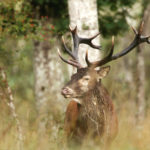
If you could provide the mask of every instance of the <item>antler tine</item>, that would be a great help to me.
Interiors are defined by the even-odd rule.
[[[138,34],[137,30],[132,26],[130,25],[132,29],[136,36]]]
[[[147,42],[149,45],[150,43],[150,36],[145,36],[141,35],[141,34],[143,30],[144,22],[142,22],[139,28],[138,33],[132,26],[133,32],[134,30],[135,35],[134,39],[127,48],[124,49],[120,52],[114,55],[113,56],[114,44],[114,38],[112,38],[112,47],[110,52],[108,56],[107,56],[103,59],[99,61],[92,63],[95,67],[104,65],[105,64],[111,61],[119,58],[125,55],[131,51],[137,46],[142,43]]]
[[[150,35],[146,37],[147,39],[147,43],[150,44],[150,38],[149,40],[150,36]]]
[[[83,38],[78,36],[77,31],[77,26],[73,29],[72,30],[70,26],[70,30],[72,34],[74,46],[73,52],[76,57],[77,57],[79,45],[82,44],[86,44],[92,47],[92,48],[99,49],[102,47],[100,46],[94,45],[92,42],[92,40],[96,38],[100,33],[98,33],[95,35],[89,38]]]
[[[73,59],[68,59],[73,62],[78,63],[77,61]]]
[[[101,46],[95,45],[92,43],[93,38],[94,39],[99,35],[101,34],[99,33],[97,33],[97,34],[89,38],[80,38],[80,43],[86,44],[92,47],[92,48],[99,49],[101,48]]]
[[[74,29],[71,29],[70,25],[69,28],[72,35],[73,41],[73,51],[72,51],[74,56],[78,62],[78,51],[80,42],[80,38],[77,33],[77,27],[76,25]]]
[[[100,66],[110,61],[114,51],[114,36],[112,36],[112,45],[108,55],[101,60],[99,61],[94,62],[91,64],[95,67]]]
[[[74,59],[76,59],[72,52],[69,50],[65,43],[63,36],[62,37],[62,41],[65,51]]]
[[[72,30],[70,24],[69,27],[70,32],[77,32],[77,26],[75,26],[74,30],[73,28]]]
[[[77,62],[69,60],[64,59],[61,55],[59,48],[57,51],[58,51],[58,56],[59,54],[60,59],[66,63],[67,63],[75,67],[80,68],[81,68],[81,65]]]
[[[115,38],[116,37],[112,36],[112,46],[109,54],[108,57],[111,57],[113,55],[114,49],[114,42]]]
[[[142,21],[140,25],[138,33],[140,34],[138,35],[141,35],[143,30],[144,25],[144,21]]]
[[[137,34],[141,35],[143,30],[144,25],[144,21],[142,21],[139,27],[138,32],[132,25],[131,27],[135,34],[135,35],[139,35]]]
[[[100,46],[97,46],[92,43],[92,40],[97,37],[100,33],[99,33],[95,35],[90,38],[83,38],[78,36],[77,31],[77,26],[73,29],[71,29],[70,25],[69,27],[70,31],[72,35],[73,41],[73,49],[72,51],[68,49],[68,48],[65,43],[64,39],[62,36],[62,41],[65,51],[71,56],[73,60],[65,60],[61,55],[59,51],[58,50],[59,56],[64,62],[65,62],[74,66],[79,67],[77,68],[81,67],[81,64],[79,62],[78,55],[79,45],[85,43],[83,44],[87,44],[92,47],[98,49],[100,49]]]
[[[91,66],[91,64],[88,58],[88,49],[86,52],[85,58],[87,65],[87,66]]]

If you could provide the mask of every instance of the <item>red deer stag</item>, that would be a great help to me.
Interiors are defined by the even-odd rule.
[[[63,44],[66,51],[72,58],[71,60],[67,60],[62,57],[59,50],[58,51],[60,58],[65,62],[77,68],[77,73],[73,74],[70,81],[63,87],[61,92],[64,97],[72,99],[68,105],[65,117],[65,131],[68,138],[76,140],[80,142],[89,134],[93,137],[99,137],[95,139],[101,139],[100,141],[105,145],[109,145],[115,137],[117,133],[118,127],[117,117],[115,111],[112,101],[107,91],[103,85],[102,86],[101,79],[107,75],[110,70],[110,66],[101,67],[111,61],[119,58],[125,55],[133,49],[138,45],[142,43],[146,42],[150,44],[149,36],[145,36],[141,35],[143,27],[143,22],[138,31],[132,27],[135,34],[135,38],[128,47],[124,49],[120,52],[114,55],[113,56],[114,46],[114,38],[112,38],[112,46],[108,55],[101,60],[100,61],[90,62],[88,58],[88,53],[86,52],[85,59],[88,67],[84,67],[79,63],[78,54],[78,49],[80,44],[87,44],[93,48],[100,49],[100,46],[93,45],[92,41],[98,34],[90,38],[82,38],[77,35],[77,27],[71,31],[73,39],[74,49],[71,51],[68,49],[63,40]]]

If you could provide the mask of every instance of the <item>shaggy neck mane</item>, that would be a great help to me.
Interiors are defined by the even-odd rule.
[[[91,105],[95,105],[96,108],[98,104],[99,107],[107,107],[107,108],[109,107],[110,99],[107,91],[103,85],[101,84],[103,83],[98,82],[92,90],[88,91],[85,95],[83,99],[84,99],[83,102],[84,106],[88,105],[88,103]]]
[[[98,134],[103,134],[104,130],[105,132],[106,123],[108,119],[107,117],[110,109],[110,105],[111,101],[106,90],[101,83],[97,83],[94,88],[90,91],[88,91],[85,95],[83,99],[82,108],[84,110],[82,115],[88,118],[88,120],[86,121],[90,122],[89,125],[95,130],[96,128],[96,132],[100,133]]]

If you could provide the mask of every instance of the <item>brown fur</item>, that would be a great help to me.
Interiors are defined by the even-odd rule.
[[[72,100],[69,104],[67,108],[65,120],[65,128],[66,134],[68,138],[76,141],[81,142],[87,135],[91,135],[93,138],[100,139],[99,141],[100,141],[105,144],[110,144],[111,142],[115,137],[117,133],[118,127],[117,117],[114,108],[112,101],[107,91],[101,83],[101,81],[97,81],[98,76],[95,70],[94,71],[90,71],[86,68],[87,69],[83,68],[84,69],[78,70],[77,74],[73,75],[71,79],[68,83],[63,89],[67,87],[71,88],[73,91],[70,97],[73,98],[79,98],[82,103],[80,104]],[[91,78],[87,83],[88,90],[82,90],[83,87],[79,87],[82,86],[79,81],[81,81],[88,74]]]

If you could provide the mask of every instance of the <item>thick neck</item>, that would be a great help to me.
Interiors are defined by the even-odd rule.
[[[102,85],[103,88],[103,86],[100,81],[96,83],[94,87],[95,88],[93,88],[89,91],[86,93],[90,93],[96,95],[94,94],[98,95],[97,94],[99,95],[101,91],[100,90]]]
[[[86,93],[85,98],[86,100],[93,101],[95,100],[96,101],[100,104],[107,106],[109,105],[111,99],[110,98],[108,93],[106,89],[101,82],[97,82],[94,88]]]

